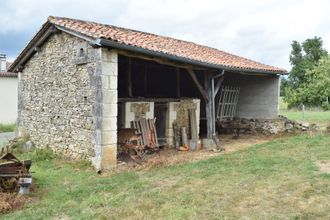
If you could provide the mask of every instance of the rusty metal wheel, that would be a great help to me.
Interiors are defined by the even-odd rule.
[[[1,191],[6,192],[11,192],[15,191],[18,185],[18,179],[15,177],[1,177],[0,180],[0,187]]]

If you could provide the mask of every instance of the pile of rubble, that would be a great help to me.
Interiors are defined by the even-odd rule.
[[[236,119],[228,121],[221,122],[219,125],[220,129],[223,133],[232,133],[255,134],[259,134],[272,135],[282,133],[298,133],[306,131],[314,131],[318,129],[317,124],[302,123],[288,119],[287,117],[281,115],[276,119]]]

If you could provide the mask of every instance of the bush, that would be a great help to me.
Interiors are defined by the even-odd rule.
[[[323,102],[322,105],[322,109],[325,111],[329,111],[330,109],[330,103],[327,102]]]

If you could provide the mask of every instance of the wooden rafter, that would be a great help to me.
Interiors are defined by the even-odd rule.
[[[208,103],[210,100],[210,98],[207,92],[206,91],[200,83],[196,76],[196,75],[193,69],[187,68],[187,70],[189,74],[193,80],[198,89],[206,102]]]
[[[121,50],[119,50],[118,53],[119,54],[129,57],[141,59],[151,61],[153,61],[159,64],[171,66],[179,68],[183,68],[185,69],[189,68],[192,69],[192,68],[200,70],[205,70],[205,68],[191,65],[189,64],[184,64],[168,60],[168,59],[153,57],[141,54],[139,54],[132,52]]]

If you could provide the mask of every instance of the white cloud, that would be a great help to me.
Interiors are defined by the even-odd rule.
[[[290,69],[288,58],[292,39],[301,41],[310,37],[319,36],[323,38],[327,49],[330,50],[330,17],[328,13],[330,2],[326,0],[271,0],[267,1],[261,0],[240,1],[226,0],[219,1],[205,0],[123,0],[101,0],[97,1],[69,0],[46,1],[38,0],[7,0],[1,1],[0,14],[0,34],[14,32],[36,32],[49,15],[63,16],[107,23],[187,40],[211,46],[229,52],[269,64]]]

